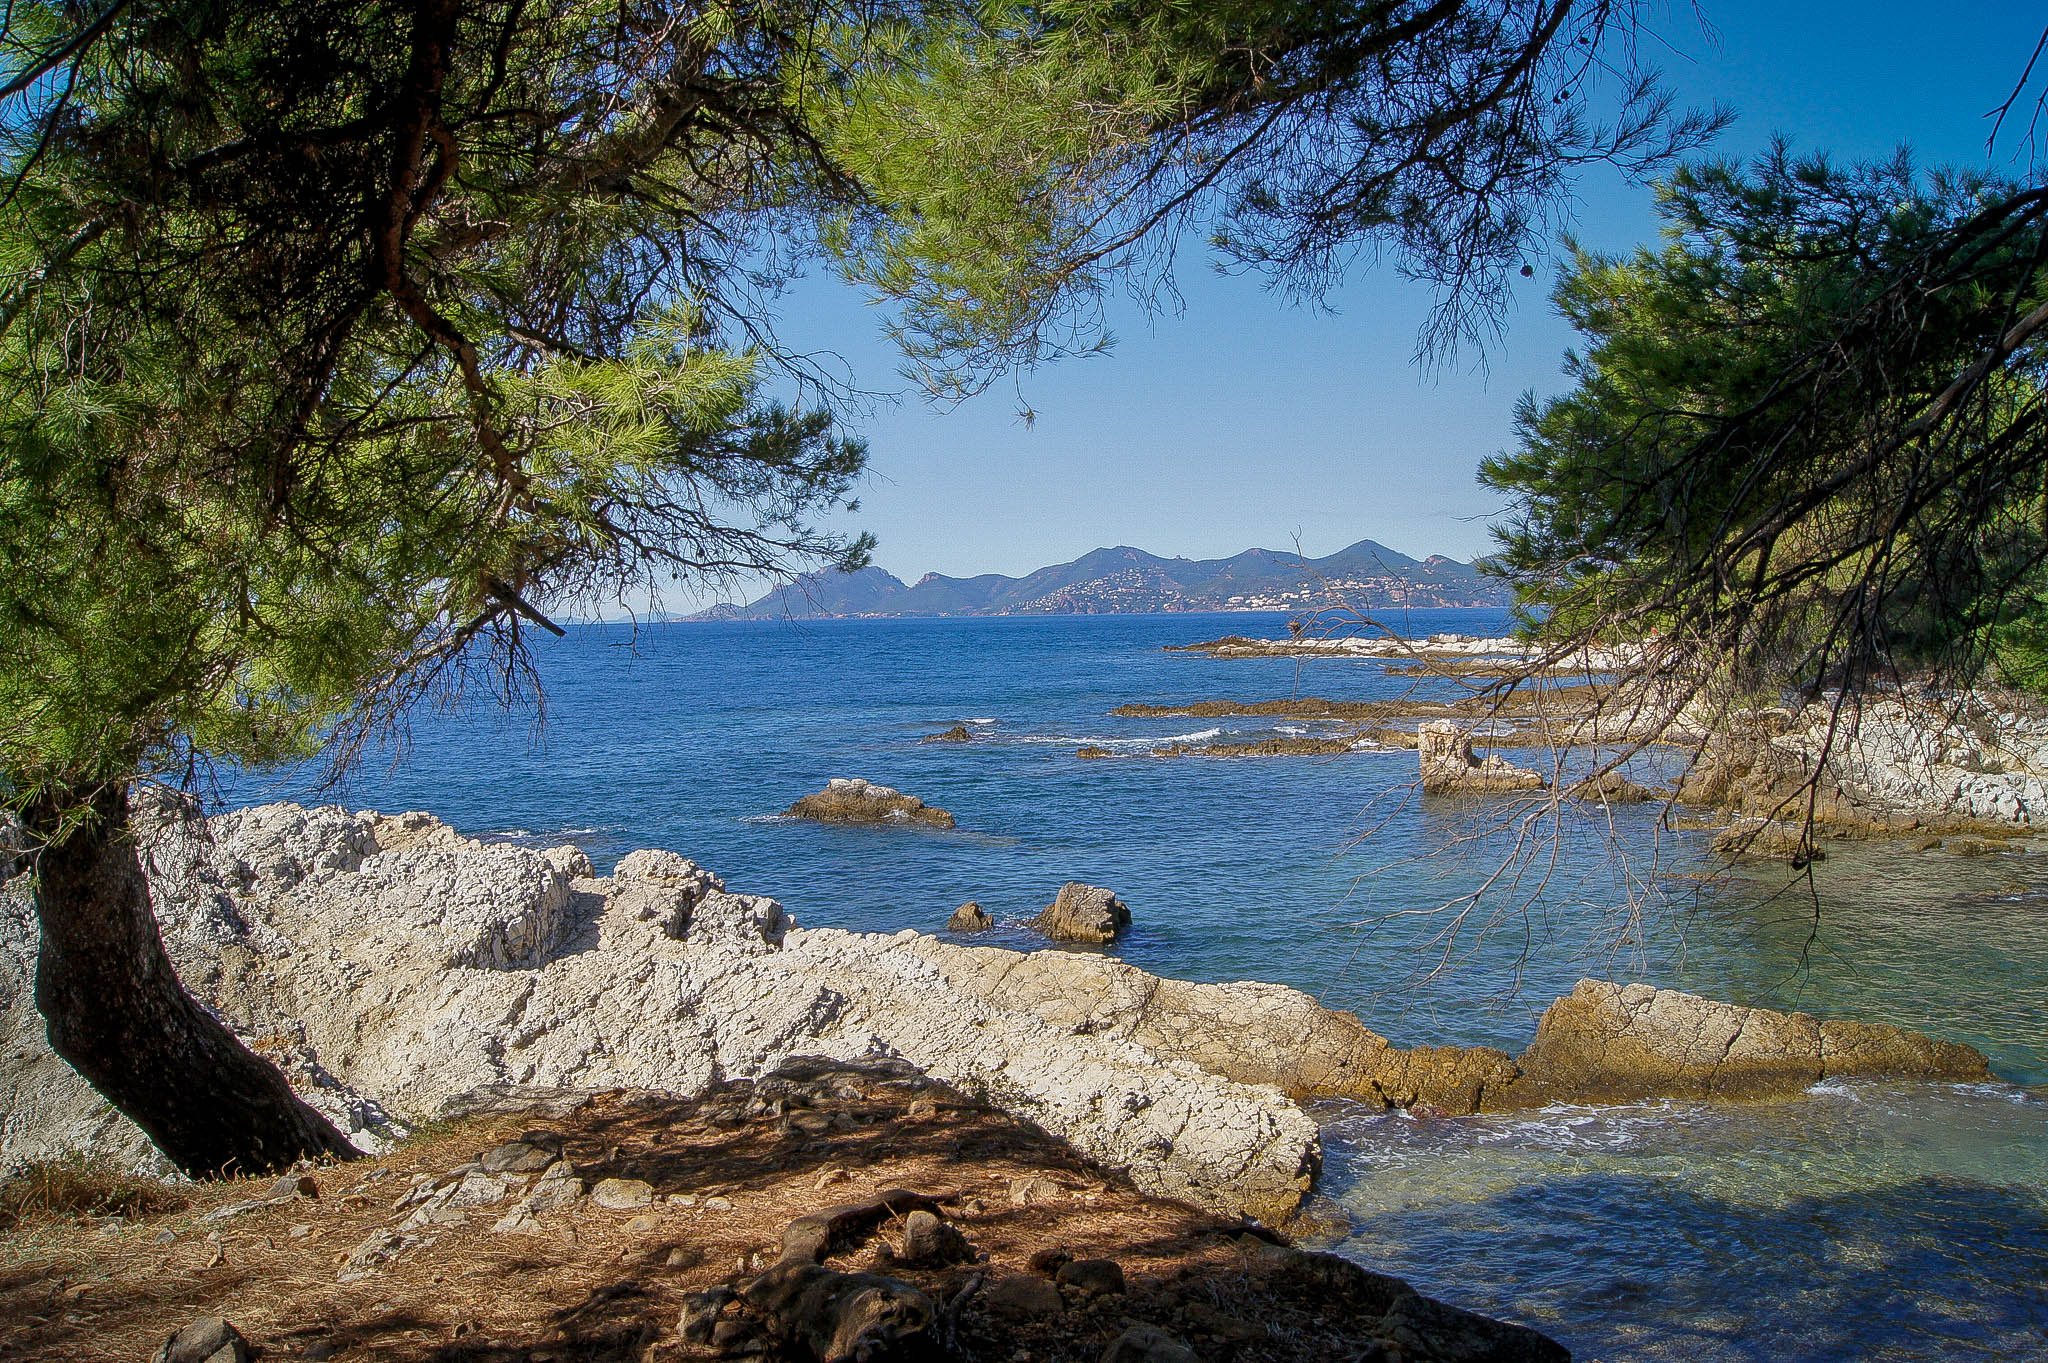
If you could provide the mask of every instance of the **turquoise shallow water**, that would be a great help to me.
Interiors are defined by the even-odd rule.
[[[1787,1104],[1554,1111],[1515,1118],[1423,1121],[1324,1105],[1330,1159],[1322,1191],[1354,1227],[1340,1248],[1450,1300],[1536,1323],[1588,1358],[1799,1359],[2048,1357],[2048,1102],[2021,1087],[2048,1081],[2048,858],[1846,849],[1821,864],[1810,887],[1773,872],[1705,883],[1693,879],[1700,835],[1657,830],[1652,807],[1532,829],[1522,870],[1455,914],[1428,911],[1485,886],[1516,838],[1483,814],[1409,799],[1412,752],[1230,761],[1144,757],[1160,742],[1259,739],[1319,727],[1269,718],[1121,720],[1106,713],[1126,701],[1399,696],[1412,685],[1372,662],[1194,658],[1162,647],[1227,633],[1280,635],[1285,617],[1184,615],[594,627],[541,647],[546,726],[489,710],[417,717],[407,751],[373,757],[342,791],[323,795],[295,773],[242,777],[227,799],[330,798],[361,807],[431,809],[471,834],[583,845],[601,865],[636,846],[671,846],[721,873],[733,889],[775,894],[807,925],[934,930],[968,897],[1014,922],[1076,877],[1118,889],[1136,918],[1118,953],[1149,970],[1191,978],[1279,980],[1353,1009],[1397,1041],[1524,1044],[1542,1007],[1586,973],[1654,981],[1728,999],[1909,1025],[1984,1048],[2002,1082],[1984,1087],[1832,1087]],[[775,817],[800,794],[852,774],[899,787],[956,812],[957,832],[821,827]],[[1499,632],[1500,612],[1427,611],[1408,617],[1403,632]],[[976,731],[966,745],[916,741],[958,722]],[[1121,760],[1077,760],[1081,743],[1109,746]],[[1013,926],[982,940],[1035,946]]]

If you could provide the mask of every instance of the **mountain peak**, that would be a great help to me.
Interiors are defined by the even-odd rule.
[[[1070,562],[1043,567],[1019,579],[989,573],[965,579],[927,572],[912,587],[880,568],[812,574],[778,588],[746,606],[716,607],[701,617],[722,619],[813,618],[828,616],[932,616],[1264,610],[1294,611],[1329,604],[1332,592],[1346,604],[1366,609],[1398,605],[1429,607],[1507,604],[1507,588],[1469,565],[1438,554],[1419,561],[1363,539],[1337,553],[1304,564],[1301,554],[1254,547],[1221,561],[1163,558],[1127,544],[1095,549]]]

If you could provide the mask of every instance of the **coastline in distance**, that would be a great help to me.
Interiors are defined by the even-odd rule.
[[[961,616],[1295,610],[1340,601],[1361,608],[1505,607],[1512,603],[1511,588],[1474,565],[1437,555],[1418,560],[1366,539],[1322,558],[1256,548],[1219,560],[1166,559],[1129,546],[1096,549],[1069,563],[1047,566],[1018,579],[993,573],[963,579],[930,573],[912,585],[875,566],[850,573],[830,571],[802,576],[745,605],[720,604],[686,618],[717,621],[793,618]]]

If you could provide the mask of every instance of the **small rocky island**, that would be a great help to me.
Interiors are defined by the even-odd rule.
[[[942,829],[952,829],[957,825],[953,813],[927,805],[920,798],[859,778],[833,778],[825,789],[802,797],[785,811],[786,816],[825,822],[856,824],[895,824],[916,823]]]

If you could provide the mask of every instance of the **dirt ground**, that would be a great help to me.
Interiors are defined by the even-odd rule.
[[[746,1281],[775,1260],[785,1226],[803,1214],[902,1188],[934,1198],[974,1251],[974,1260],[936,1268],[906,1268],[891,1257],[903,1227],[893,1222],[827,1262],[835,1269],[889,1273],[954,1309],[955,1357],[1030,1363],[1096,1359],[1132,1325],[1158,1326],[1205,1360],[1565,1358],[1542,1337],[1449,1310],[1339,1260],[1277,1248],[1278,1237],[1140,1193],[1043,1133],[913,1075],[817,1066],[791,1082],[729,1083],[694,1101],[625,1092],[579,1097],[546,1109],[479,1114],[423,1130],[382,1158],[311,1169],[315,1197],[298,1196],[209,1222],[208,1215],[273,1194],[274,1177],[174,1188],[180,1208],[111,1219],[33,1212],[0,1237],[0,1360],[145,1360],[185,1321],[216,1314],[233,1321],[263,1359],[433,1360],[437,1363],[636,1362],[721,1356],[708,1345],[685,1344],[676,1327],[686,1294]],[[336,1280],[353,1249],[407,1217],[395,1204],[504,1142],[524,1136],[558,1147],[589,1185],[608,1178],[645,1180],[655,1193],[652,1205],[609,1211],[588,1197],[540,1216],[535,1234],[493,1231],[512,1201],[463,1209],[460,1223],[425,1227],[430,1239],[356,1281]],[[1008,1281],[1048,1275],[1063,1258],[1115,1260],[1124,1278],[1123,1292]],[[726,1353],[762,1349],[740,1337]]]

